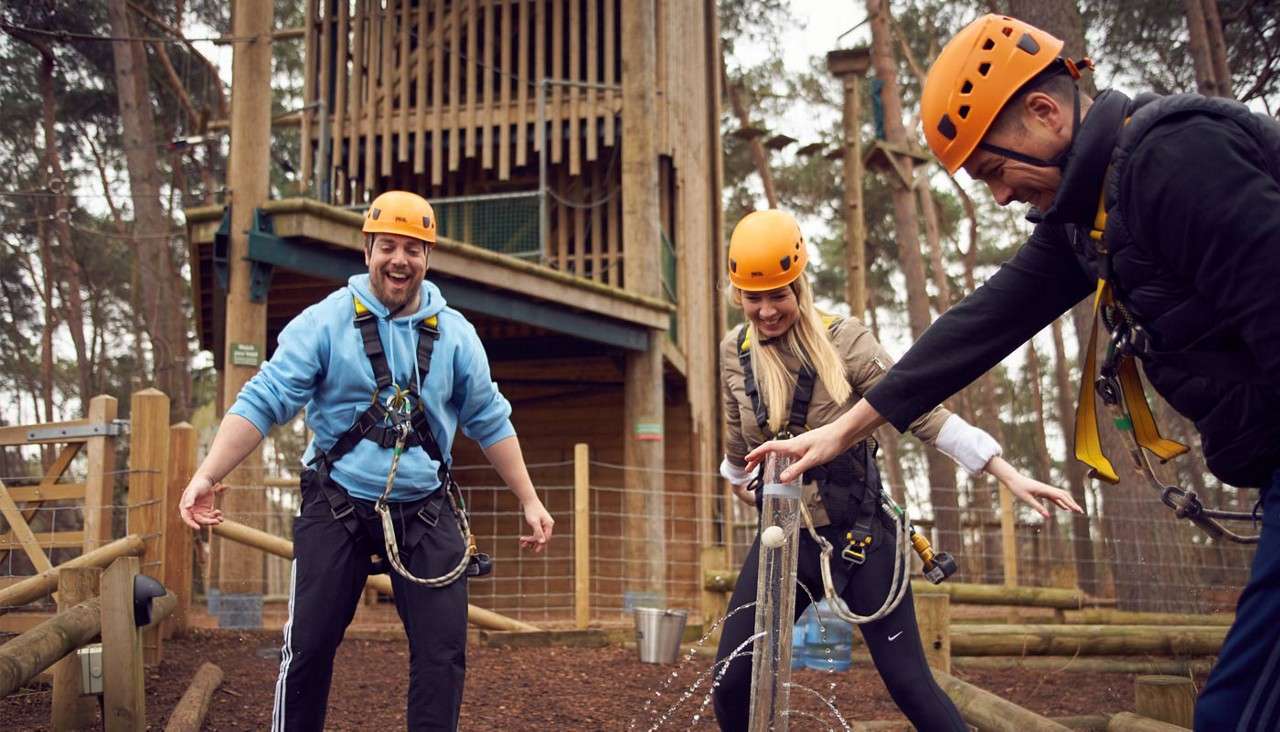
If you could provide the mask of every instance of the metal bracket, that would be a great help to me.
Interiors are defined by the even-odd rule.
[[[250,259],[250,302],[260,303],[266,301],[274,268],[272,264]],[[255,248],[255,244],[261,245],[265,244],[269,246],[279,244],[281,240],[275,233],[271,218],[260,209],[255,209],[252,224],[248,233],[249,247],[250,252]]]
[[[231,208],[228,204],[224,209],[224,213],[219,226],[213,237],[212,261],[216,284],[224,292],[228,290],[230,278],[229,265]]]
[[[40,427],[28,430],[26,438],[28,442],[55,441],[66,439],[75,439],[106,436],[119,436],[128,432],[128,420],[116,420],[110,423],[102,423],[63,427]]]

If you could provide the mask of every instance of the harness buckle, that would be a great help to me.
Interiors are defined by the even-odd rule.
[[[850,531],[845,536],[847,543],[841,553],[841,557],[848,563],[854,565],[862,565],[866,559],[866,553],[873,541],[872,534]]]

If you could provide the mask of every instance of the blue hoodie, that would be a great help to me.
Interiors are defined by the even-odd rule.
[[[241,391],[229,412],[247,419],[265,436],[273,425],[287,422],[305,405],[307,424],[315,435],[302,460],[309,462],[319,449],[328,449],[368,406],[376,383],[354,316],[353,294],[378,318],[378,328],[394,383],[403,386],[418,382],[434,435],[448,461],[456,429],[460,424],[464,434],[485,448],[516,433],[509,419],[511,407],[491,379],[487,357],[475,329],[460,313],[448,307],[438,288],[427,280],[422,283],[420,306],[415,313],[387,320],[388,310],[372,293],[367,273],[350,277],[348,285],[303,311],[281,331],[275,353]],[[394,451],[364,439],[334,465],[331,476],[354,497],[373,501],[382,494]],[[411,502],[439,488],[438,465],[421,447],[403,452],[390,500]],[[434,314],[438,317],[438,337],[425,381],[417,368],[418,323]]]

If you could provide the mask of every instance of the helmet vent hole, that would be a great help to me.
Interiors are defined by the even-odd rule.
[[[982,49],[987,51],[992,50],[995,46],[995,42],[992,38],[987,38],[983,44]]]
[[[991,65],[989,62],[984,62],[978,66],[978,71],[981,76],[986,77],[990,71]]]
[[[966,119],[970,111],[970,105],[962,105],[958,111],[958,116],[962,119]]]
[[[737,265],[736,260],[730,259],[729,264],[731,272],[736,273],[737,271]]]
[[[1024,33],[1018,41],[1017,47],[1027,53],[1034,56],[1040,51],[1040,45],[1030,34]]]
[[[1007,37],[1011,36],[1013,29],[1011,26],[1007,26],[1002,29],[1001,33]]]
[[[944,114],[939,121],[937,128],[938,132],[951,141],[957,137],[957,129],[949,116]]]
[[[972,81],[966,80],[962,86],[960,93],[963,94],[968,94],[972,92],[973,86]]]

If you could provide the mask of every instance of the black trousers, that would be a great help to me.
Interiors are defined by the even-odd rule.
[[[320,488],[320,475],[308,470],[302,476],[302,509],[294,524],[294,558],[289,609],[276,688],[272,730],[322,731],[336,651],[352,618],[373,565],[371,555],[385,555],[381,522],[371,502],[350,499],[363,531],[352,533],[333,513]],[[410,652],[406,724],[410,730],[456,730],[463,695],[468,597],[465,576],[444,588],[431,588],[408,581],[393,571],[391,577],[396,607],[409,640]],[[466,549],[455,519],[446,506],[433,527],[417,514],[424,501],[413,504],[391,504],[402,563],[417,577],[440,576],[455,566]],[[389,676],[403,671],[390,668],[383,670]],[[430,501],[443,501],[443,496],[433,496]]]
[[[953,703],[937,685],[925,659],[910,588],[898,607],[884,618],[858,626],[872,656],[874,664],[896,704],[918,730],[964,732],[968,729]],[[874,546],[863,565],[854,568],[841,595],[853,612],[866,616],[879,608],[885,599],[893,573],[894,552],[891,533],[877,521]],[[751,656],[745,654],[731,661],[714,693],[714,710],[721,729],[726,732],[748,729],[750,708]],[[803,528],[800,533],[797,580],[820,598],[822,591],[818,546]],[[716,659],[722,661],[754,633],[755,610],[753,606],[734,615],[724,624]],[[744,562],[729,604],[730,611],[755,600],[759,559],[759,541],[757,537]],[[833,574],[838,575],[845,564],[839,557],[838,533],[828,527],[819,530],[837,549],[832,561]],[[795,620],[799,619],[810,603],[808,594],[796,587]]]

